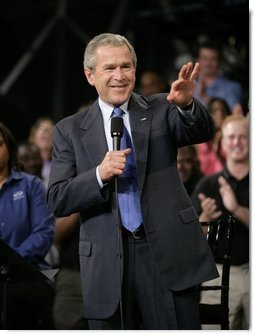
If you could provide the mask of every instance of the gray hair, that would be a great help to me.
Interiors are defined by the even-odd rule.
[[[86,47],[84,55],[84,59],[83,63],[84,69],[86,68],[93,71],[96,65],[96,52],[99,47],[104,46],[127,46],[130,52],[132,57],[132,61],[134,68],[136,68],[137,62],[137,57],[134,48],[130,43],[124,36],[117,34],[108,33],[104,33],[94,37],[88,44]]]

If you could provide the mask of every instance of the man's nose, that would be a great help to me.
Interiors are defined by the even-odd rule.
[[[114,73],[115,78],[118,79],[118,80],[123,78],[123,71],[120,67],[116,67],[118,68],[115,68]]]

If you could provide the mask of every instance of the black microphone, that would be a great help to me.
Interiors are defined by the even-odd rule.
[[[111,136],[113,140],[113,150],[120,150],[121,139],[123,135],[124,126],[123,125],[123,118],[121,117],[113,117],[111,120]]]
[[[113,150],[115,151],[120,150],[121,139],[123,135],[124,128],[123,119],[122,117],[113,117],[111,120],[111,136],[113,140]],[[114,177],[114,188],[115,202],[115,206],[117,210],[115,211],[116,223],[118,235],[118,255],[122,254],[121,253],[121,232],[120,215],[119,211],[118,192],[118,179],[116,174]],[[119,265],[119,284],[120,306],[120,313],[121,327],[122,331],[124,329],[123,320],[122,298],[121,285],[121,270],[122,266],[121,257],[118,257]]]

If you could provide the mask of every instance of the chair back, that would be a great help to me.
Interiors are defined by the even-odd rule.
[[[207,241],[214,257],[216,263],[222,264],[222,270],[221,281],[219,285],[209,285],[209,281],[200,287],[201,291],[220,291],[220,303],[214,304],[204,303],[200,303],[200,314],[201,324],[219,324],[222,329],[229,329],[229,290],[230,272],[232,248],[232,244],[234,229],[235,218],[231,214],[227,218],[211,222],[200,222],[205,232]]]

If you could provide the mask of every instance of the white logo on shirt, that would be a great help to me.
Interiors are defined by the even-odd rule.
[[[23,191],[16,191],[13,195],[13,200],[15,201],[19,199],[24,198],[24,194]]]

